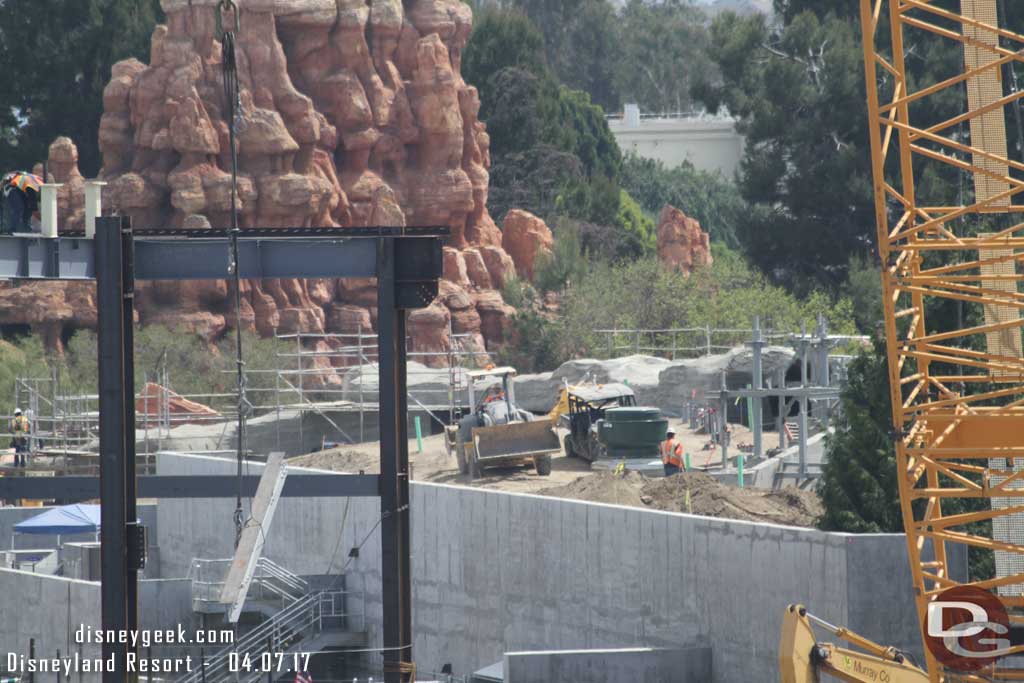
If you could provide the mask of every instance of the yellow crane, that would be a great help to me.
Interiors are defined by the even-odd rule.
[[[947,560],[952,544],[994,551],[996,576],[965,584],[999,599],[1012,626],[1024,621],[1024,403],[1024,372],[1019,261],[1024,260],[1020,194],[1024,189],[1024,165],[1008,153],[1006,120],[1023,93],[1003,86],[1003,67],[1024,60],[1024,36],[1001,28],[995,0],[965,0],[939,3],[934,0],[860,0],[878,248],[882,269],[884,314],[899,491],[919,620],[924,630],[930,612],[953,589],[963,589],[950,573]],[[1024,680],[1024,671],[999,660],[967,673],[926,648],[929,682]],[[906,61],[920,58],[930,40],[961,49],[962,61],[929,83],[907,75]],[[962,175],[973,185],[954,203],[934,197],[925,178],[944,171]],[[925,106],[931,101],[962,102],[961,111],[945,119],[933,114],[943,108]],[[961,306],[964,316],[941,316],[931,315],[942,304]],[[987,629],[972,613],[972,634]],[[1002,647],[1002,654],[1024,652],[1024,646]]]

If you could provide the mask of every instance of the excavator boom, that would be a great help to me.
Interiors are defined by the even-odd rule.
[[[784,612],[779,656],[782,683],[820,683],[822,674],[853,683],[928,683],[928,674],[905,661],[905,656],[892,648],[885,647],[809,615],[802,605],[790,605]],[[841,647],[834,644],[817,642],[812,625],[812,620],[836,636],[842,638],[859,649]]]

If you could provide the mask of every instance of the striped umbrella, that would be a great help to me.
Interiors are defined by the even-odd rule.
[[[22,191],[27,189],[31,189],[38,192],[44,181],[40,176],[30,173],[20,171],[7,175],[7,183]]]

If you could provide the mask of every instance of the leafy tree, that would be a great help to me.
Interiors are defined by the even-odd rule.
[[[848,268],[848,280],[845,289],[852,301],[854,314],[858,329],[863,333],[870,334],[874,332],[877,323],[881,322],[883,314],[882,299],[881,276],[880,270],[873,259],[857,255],[852,258]]]
[[[78,145],[81,169],[85,175],[95,175],[101,167],[97,133],[102,112],[102,92],[110,77],[111,66],[119,60],[130,57],[145,58],[148,54],[150,34],[162,16],[158,0],[79,0],[61,3],[56,10],[53,3],[9,0],[0,4],[0,73],[4,73],[4,87],[0,89],[0,156],[7,166],[27,168],[46,157],[48,144],[59,135],[71,136]]]
[[[721,81],[705,80],[694,91],[713,111],[723,105],[739,118],[738,128],[746,137],[746,155],[741,165],[740,188],[745,200],[764,209],[739,226],[738,239],[753,262],[778,282],[806,290],[823,285],[834,290],[844,281],[849,255],[866,252],[874,220],[872,188],[864,111],[863,57],[858,42],[858,28],[848,20],[804,10],[778,30],[770,26],[761,14],[742,18],[727,12],[716,18],[711,27],[711,55],[721,71]]]
[[[713,242],[721,242],[733,249],[740,246],[737,236],[743,229],[741,225],[750,220],[753,209],[742,197],[738,188],[720,175],[696,169],[688,162],[667,170],[660,162],[630,154],[624,159],[620,181],[623,188],[633,196],[644,210],[656,216],[666,204],[672,204],[700,222],[703,229],[709,233]]]
[[[490,8],[479,12],[482,18],[474,30],[464,55],[470,78],[484,84],[480,115],[491,131],[491,213],[500,219],[511,207],[526,207],[552,223],[559,215],[602,224],[614,224],[619,210],[618,176],[621,168],[621,154],[600,107],[592,103],[587,93],[561,86],[545,63],[537,57],[536,46],[543,40],[540,32],[520,12]]]
[[[551,252],[538,253],[535,268],[535,283],[540,292],[556,292],[583,279],[589,264],[578,232],[569,222],[562,220],[557,228],[558,237]]]
[[[584,277],[578,280],[563,293],[560,308],[560,344],[565,358],[602,356],[606,349],[606,339],[594,333],[595,329],[666,329],[710,326],[722,329],[748,328],[755,315],[760,315],[764,324],[778,330],[798,330],[802,322],[812,327],[819,312],[828,315],[831,329],[840,334],[853,332],[852,307],[847,299],[835,300],[820,291],[802,300],[767,281],[763,275],[751,269],[740,255],[713,243],[714,264],[688,275],[666,268],[653,256],[615,264],[591,261]],[[696,346],[698,342],[680,336],[678,344]],[[743,343],[748,338],[740,332],[733,341]]]
[[[467,83],[475,85],[480,92],[482,109],[492,115],[501,109],[491,101],[504,92],[508,84],[491,83],[492,76],[510,67],[520,70],[538,77],[543,75],[547,69],[544,57],[544,36],[523,12],[515,11],[503,11],[491,6],[475,12],[473,34],[464,51],[462,61],[462,74]]]
[[[657,112],[686,112],[693,108],[690,90],[698,75],[714,74],[715,67],[708,56],[708,35],[704,13],[692,4],[683,0],[629,0],[620,12],[618,32],[621,54],[616,62],[615,81],[623,100],[638,103],[643,110]]]
[[[841,411],[834,435],[826,437],[826,457],[818,490],[826,511],[819,522],[820,529],[861,533],[898,532],[903,528],[897,489],[895,451],[889,433],[892,421],[889,391],[887,358],[883,345],[878,341],[872,350],[860,353],[848,367],[848,382],[841,393]]]

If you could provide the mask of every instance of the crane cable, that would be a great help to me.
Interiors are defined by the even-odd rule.
[[[240,10],[233,0],[221,0],[216,9],[217,32],[221,40],[222,54],[223,84],[226,108],[225,113],[228,125],[231,166],[231,214],[229,272],[233,277],[236,338],[237,404],[238,423],[237,428],[237,447],[236,451],[238,487],[234,514],[235,534],[235,548],[239,544],[244,524],[242,505],[243,485],[243,463],[246,445],[246,421],[252,407],[247,398],[242,339],[241,300],[241,280],[239,264],[239,231],[237,205],[238,165],[235,141],[237,119],[241,113],[241,104],[235,46],[236,35],[240,30]],[[234,31],[225,31],[223,25],[223,15],[226,11],[234,14]]]

